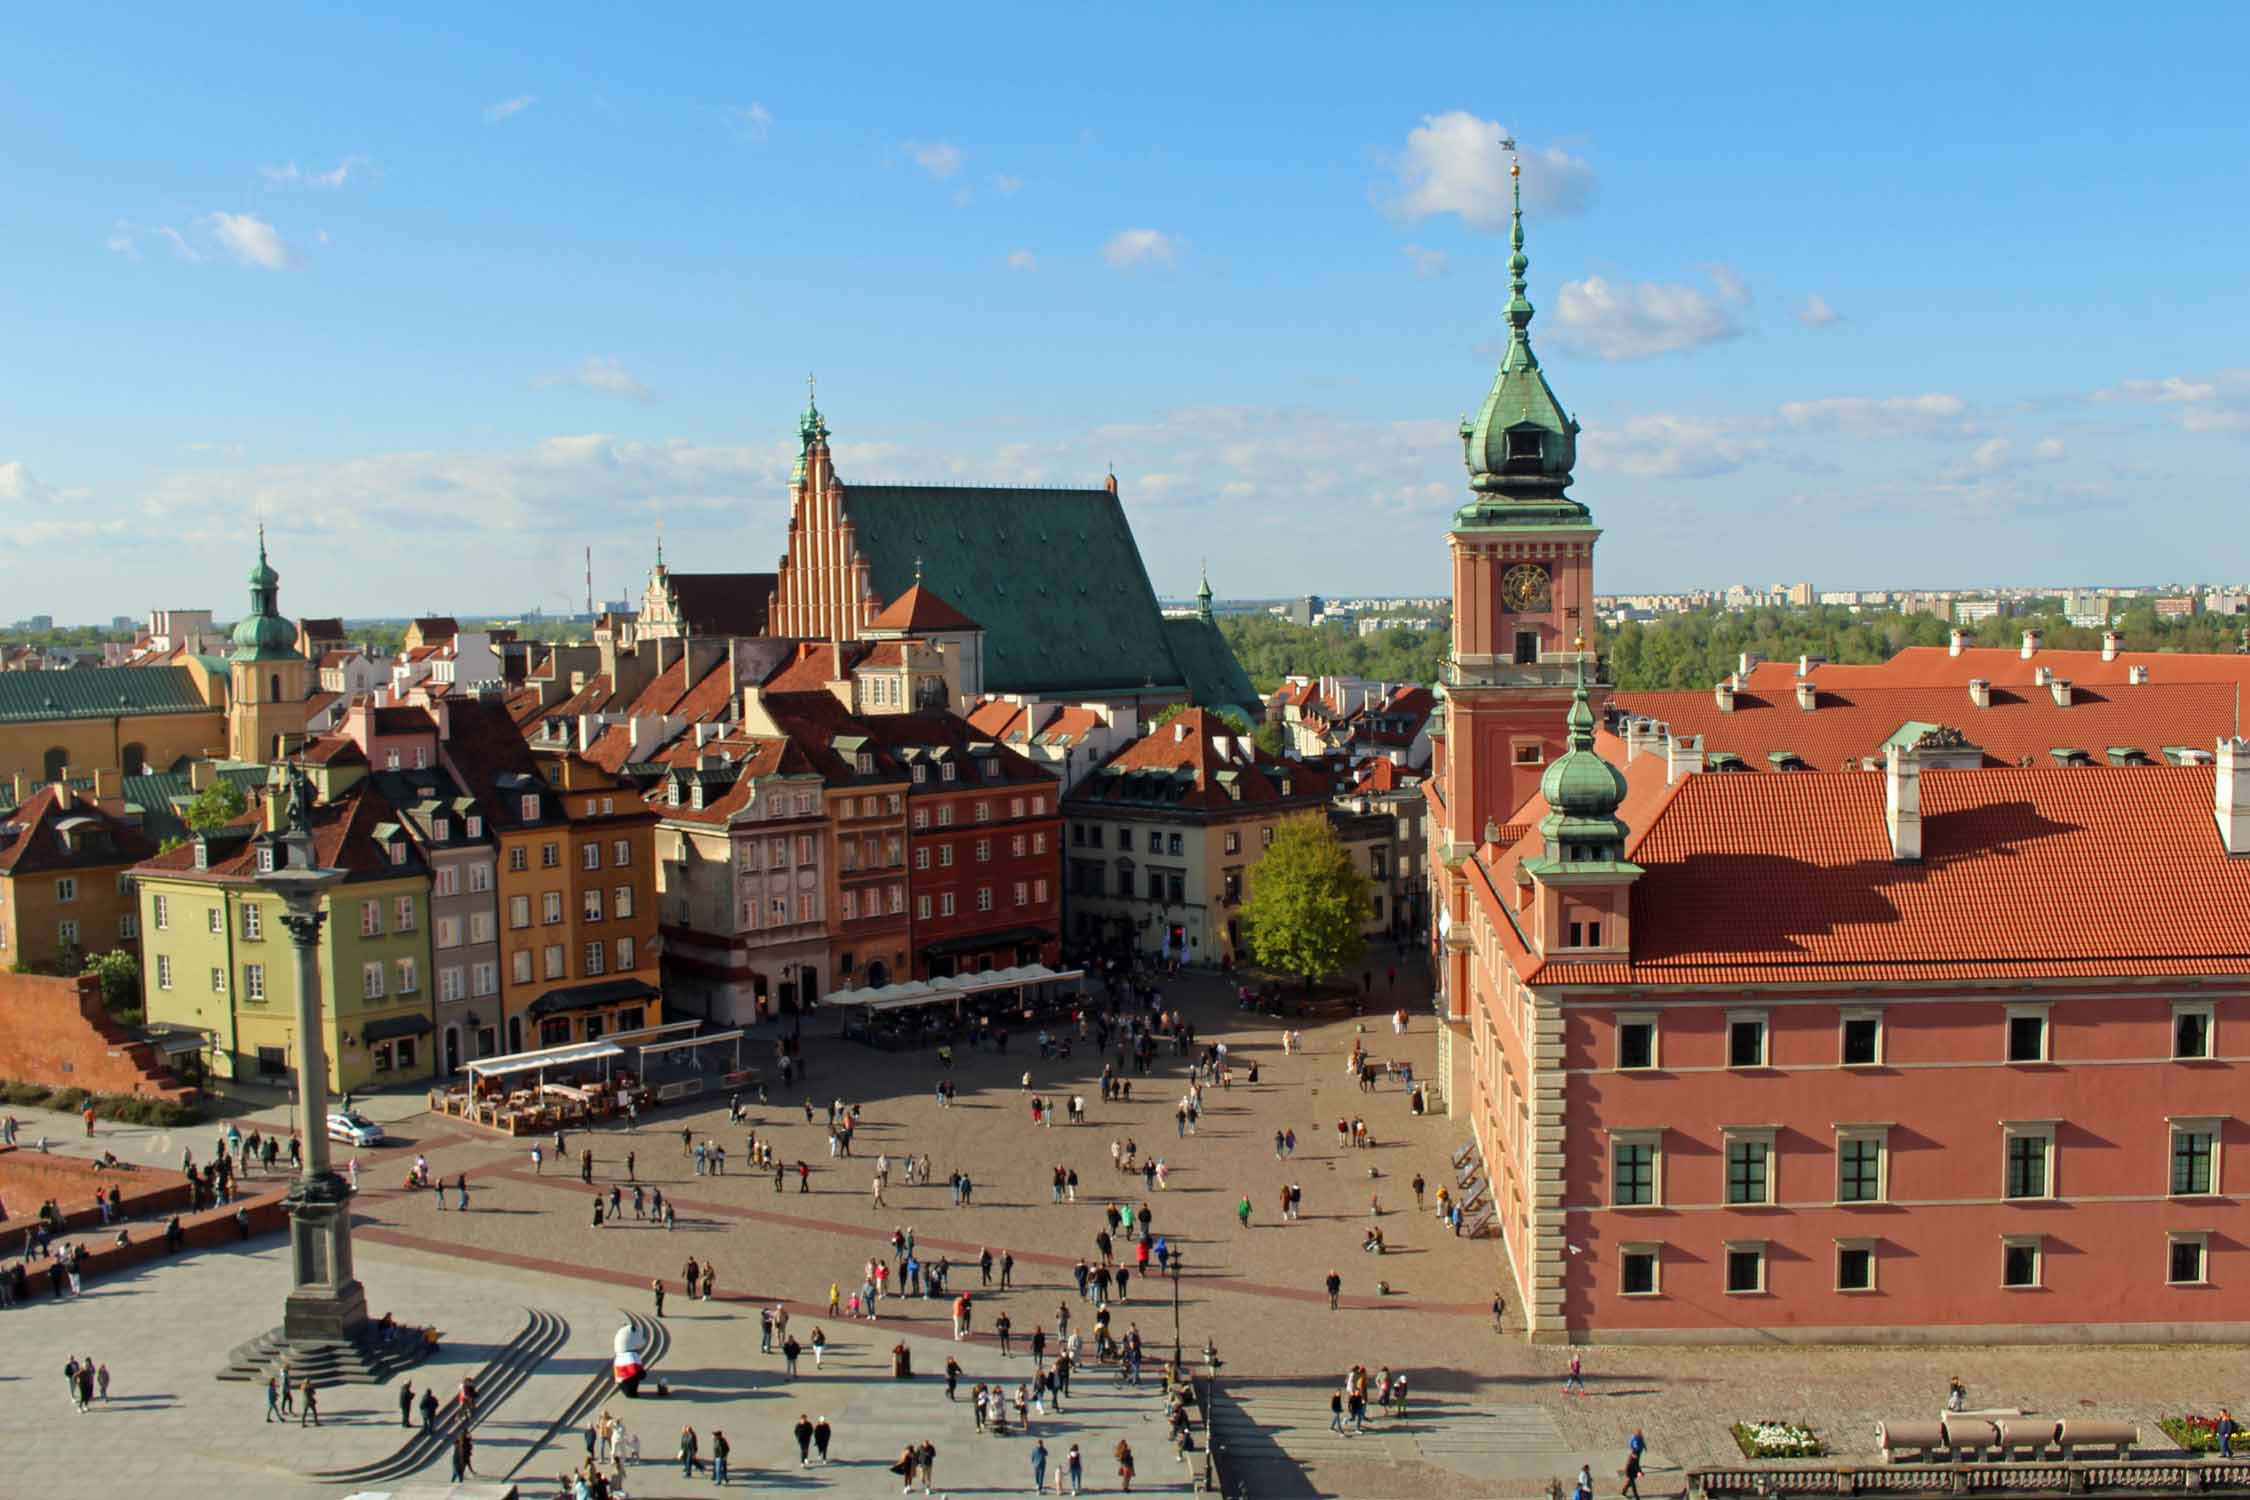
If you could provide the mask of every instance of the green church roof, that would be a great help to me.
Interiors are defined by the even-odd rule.
[[[1254,725],[1262,721],[1265,707],[1218,627],[1209,617],[1170,617],[1162,621],[1174,658],[1185,678],[1191,701],[1197,706],[1240,709]]]
[[[1174,655],[1182,635],[1168,631],[1119,497],[1105,489],[1069,489],[845,484],[845,511],[879,599],[894,600],[920,580],[984,629],[984,687],[995,693],[1195,688],[1198,675],[1216,691],[1247,693],[1248,684],[1223,641],[1182,647],[1199,658],[1193,672]],[[1233,682],[1211,657],[1215,650],[1232,669]]]
[[[241,662],[298,659],[296,626],[279,615],[277,600],[279,574],[268,564],[262,527],[259,531],[258,560],[249,577],[251,609],[234,627],[232,661]]]
[[[206,711],[210,710],[186,667],[104,667],[66,671],[0,672],[0,724],[62,719],[86,719]]]

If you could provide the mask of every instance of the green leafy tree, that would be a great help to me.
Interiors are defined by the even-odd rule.
[[[1252,731],[1249,722],[1241,712],[1230,708],[1204,708],[1202,711],[1226,724],[1235,734],[1246,735]],[[1151,729],[1160,728],[1196,706],[1183,703],[1175,703],[1162,708],[1150,721]]]
[[[199,793],[190,803],[184,814],[184,821],[189,828],[200,832],[224,826],[242,814],[248,805],[245,793],[230,780],[222,777]]]
[[[86,956],[81,972],[100,977],[105,1006],[116,1019],[127,1025],[138,1025],[144,1016],[140,966],[136,957],[128,950],[119,949]]]
[[[1249,894],[1243,909],[1251,951],[1260,965],[1270,970],[1301,975],[1307,984],[1347,971],[1360,960],[1365,947],[1361,932],[1374,913],[1370,886],[1324,816],[1314,812],[1284,821],[1251,873]]]
[[[1287,751],[1287,742],[1283,728],[1280,724],[1268,721],[1261,723],[1252,736],[1255,745],[1266,754],[1275,758],[1285,758]]]

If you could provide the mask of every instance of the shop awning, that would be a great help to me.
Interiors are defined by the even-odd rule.
[[[593,1041],[468,1062],[466,1070],[474,1076],[494,1077],[551,1069],[573,1068],[622,1056],[622,1049],[608,1041]]]
[[[1026,942],[1052,940],[1057,936],[1054,931],[1036,926],[1024,926],[992,932],[945,939],[925,945],[921,950],[925,955],[934,956],[978,951]]]
[[[417,1013],[383,1018],[368,1022],[362,1027],[361,1036],[362,1042],[369,1045],[390,1040],[428,1034],[434,1029],[428,1015]]]
[[[215,1030],[183,1026],[173,1023],[155,1023],[142,1028],[137,1034],[139,1039],[146,1042],[161,1055],[168,1058],[196,1053],[216,1045],[217,1038]]]
[[[609,1005],[659,999],[660,990],[643,980],[628,978],[593,982],[551,990],[534,1001],[527,1009],[533,1017],[596,1009]]]

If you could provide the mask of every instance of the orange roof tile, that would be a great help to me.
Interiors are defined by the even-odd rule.
[[[977,630],[979,626],[928,588],[917,582],[882,610],[866,628],[908,631],[944,631]]]
[[[1989,766],[2042,760],[2050,748],[2073,745],[2098,757],[2110,746],[2136,746],[2155,758],[2166,745],[2210,745],[2217,736],[2237,734],[2240,721],[2235,689],[2219,681],[2094,685],[2074,681],[2071,707],[2059,707],[2047,687],[1992,687],[1989,708],[1975,708],[1965,684],[1951,687],[1835,684],[1836,667],[1822,666],[1815,672],[1815,709],[1799,708],[1793,684],[1766,683],[1736,692],[1732,712],[1719,708],[1712,692],[1620,690],[1612,700],[1623,712],[1668,724],[1674,736],[1703,736],[1705,753],[1732,753],[1756,770],[1769,770],[1769,753],[1791,751],[1814,770],[1839,770],[1880,753],[1884,742],[1909,721],[1958,728],[1969,743],[1985,750]]]
[[[2250,654],[2122,651],[2112,660],[2104,661],[2099,650],[2038,649],[2029,659],[2022,656],[2020,646],[1968,646],[1957,657],[1945,646],[1906,647],[1885,662],[1869,664],[1819,664],[1811,674],[1822,686],[1964,686],[1971,678],[1982,678],[1996,685],[2032,685],[2040,667],[2079,686],[2127,685],[2132,666],[2147,667],[2149,685],[2195,682],[2250,686]],[[1759,662],[1745,680],[1746,687],[1785,688],[1797,678],[1796,659]]]

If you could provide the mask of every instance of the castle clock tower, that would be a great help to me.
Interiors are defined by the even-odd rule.
[[[1454,595],[1453,642],[1444,680],[1446,837],[1456,849],[1481,843],[1488,828],[1505,824],[1536,789],[1546,765],[1568,748],[1568,720],[1580,665],[1594,667],[1592,555],[1599,532],[1586,505],[1568,497],[1579,425],[1564,412],[1540,369],[1527,332],[1534,310],[1527,298],[1519,168],[1515,167],[1508,347],[1478,415],[1461,426],[1471,493],[1448,532]]]

